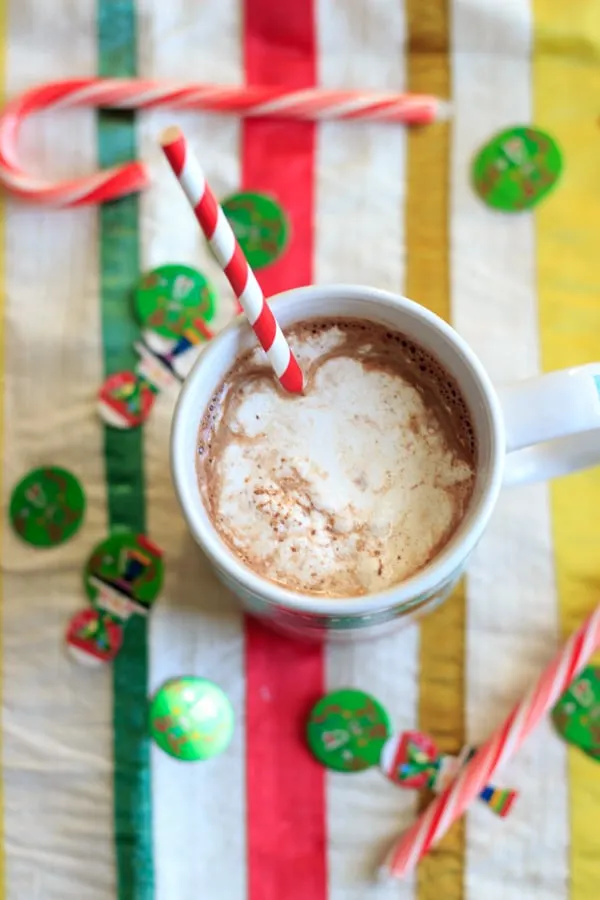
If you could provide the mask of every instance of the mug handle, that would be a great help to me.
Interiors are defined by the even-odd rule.
[[[498,394],[504,415],[507,446],[507,456],[504,474],[504,485],[514,485],[546,480],[600,463],[600,362],[553,372],[499,388]]]

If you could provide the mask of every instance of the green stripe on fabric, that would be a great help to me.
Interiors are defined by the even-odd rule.
[[[119,900],[152,900],[154,893],[150,767],[150,754],[146,712],[147,707],[148,661],[146,620],[136,616],[126,625],[124,646],[113,665],[114,785],[114,817],[118,896]],[[101,207],[99,211],[102,332],[105,374],[133,368],[137,359],[132,344],[140,333],[132,315],[131,292],[139,274],[138,202],[136,197],[128,197]],[[122,431],[106,428],[104,442],[110,530],[126,529],[145,533],[145,513],[143,459],[143,435],[141,429]],[[134,0],[98,0],[98,38],[99,74],[103,76],[134,76],[136,72],[136,26]],[[99,114],[98,145],[99,165],[106,167],[135,158],[136,148],[134,115],[129,112],[106,111]]]

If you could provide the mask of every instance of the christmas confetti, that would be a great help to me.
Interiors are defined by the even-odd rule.
[[[216,310],[216,298],[213,288],[203,274],[188,266],[176,264],[161,266],[145,274],[141,279],[135,294],[135,308],[137,317],[144,328],[151,330],[164,338],[178,339],[191,329],[196,331],[195,324],[198,319],[208,324],[213,318]]]
[[[147,380],[133,372],[121,372],[109,376],[101,387],[98,396],[98,409],[100,416],[105,423],[115,428],[124,429],[134,428],[145,422],[151,411],[155,401],[157,391]]]
[[[257,270],[265,267],[280,257],[286,248],[289,236],[289,226],[287,217],[282,208],[274,199],[266,195],[252,192],[233,194],[222,203],[223,210],[246,257],[251,268]]]
[[[94,607],[108,613],[116,620],[124,622],[133,614],[147,615],[162,587],[164,572],[162,551],[144,535],[131,532],[116,532],[96,546],[89,558],[85,568],[84,577],[86,591]]]
[[[168,754],[182,761],[197,761],[206,760],[223,752],[230,743],[234,728],[234,714],[230,701],[219,686],[203,678],[189,676],[170,679],[154,695],[150,708],[150,732],[158,746]]]
[[[9,511],[10,520],[15,531],[26,542],[37,547],[52,547],[63,543],[75,535],[82,523],[86,504],[84,492],[77,478],[67,470],[56,466],[35,468],[20,480],[12,492]]]
[[[328,694],[317,703],[310,714],[307,727],[308,744],[315,757],[328,768],[344,772],[354,772],[364,770],[378,763],[383,746],[390,732],[389,718],[383,707],[371,696],[359,690],[343,689]]]
[[[550,135],[536,128],[521,126],[502,131],[489,140],[478,152],[473,162],[472,173],[473,184],[477,193],[489,206],[505,212],[516,212],[532,208],[548,193],[558,180],[562,169],[562,157],[557,145]]]
[[[587,666],[572,683],[553,708],[551,716],[554,725],[559,734],[569,743],[573,744],[592,756],[600,752],[600,668],[595,666]]]
[[[390,736],[381,752],[380,767],[387,778],[401,788],[428,789],[437,794],[442,793],[456,777],[475,752],[474,748],[466,747],[458,757],[440,753],[434,742],[429,736],[417,731],[408,731]],[[480,793],[479,798],[497,815],[503,818],[508,815],[518,795],[513,789],[498,788],[488,784]]]
[[[69,621],[65,637],[67,648],[72,658],[79,663],[89,666],[98,666],[112,661],[116,656],[121,648],[123,637],[123,627],[101,611],[89,608],[78,612]]]

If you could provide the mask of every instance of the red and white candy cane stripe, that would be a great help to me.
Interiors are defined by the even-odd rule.
[[[504,723],[477,752],[451,785],[431,803],[425,812],[404,834],[389,854],[381,869],[382,876],[400,878],[410,873],[432,846],[440,840],[449,828],[462,814],[493,776],[495,770],[510,759],[542,718],[561,696],[600,645],[600,605],[559,652],[526,698],[515,707]]]
[[[190,150],[182,133],[178,128],[168,128],[161,138],[162,148],[191,205],[201,227],[272,367],[282,386],[289,392],[301,394],[304,384],[303,374],[277,322],[221,208],[207,183],[199,162]]]
[[[127,163],[89,176],[61,182],[52,182],[30,176],[19,166],[17,149],[18,133],[24,118],[39,110],[83,106],[123,109],[149,109],[167,105],[175,109],[199,109],[242,116],[287,118],[313,120],[330,119],[365,119],[414,125],[430,123],[447,115],[448,104],[432,96],[377,92],[310,89],[291,91],[265,86],[230,87],[206,84],[169,84],[137,79],[105,79],[85,78],[49,83],[32,89],[8,104],[0,117],[0,182],[15,195],[44,205],[61,207],[100,203],[146,188],[150,182],[146,166],[138,162]]]

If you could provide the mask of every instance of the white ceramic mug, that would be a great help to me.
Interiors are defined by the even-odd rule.
[[[214,392],[239,354],[255,344],[253,332],[243,319],[236,320],[205,348],[184,383],[174,415],[171,442],[172,472],[177,495],[192,535],[211,561],[219,578],[240,598],[245,608],[281,629],[305,637],[340,639],[374,636],[411,621],[447,598],[463,571],[488,522],[503,484],[515,484],[549,478],[600,462],[600,363],[552,373],[495,390],[474,352],[450,326],[427,309],[400,296],[367,287],[340,285],[294,289],[269,300],[280,325],[285,328],[296,322],[321,316],[354,317],[372,320],[402,332],[431,352],[456,379],[470,410],[478,442],[478,460],[476,484],[468,512],[450,542],[425,568],[401,583],[378,593],[354,598],[327,599],[288,590],[261,577],[241,562],[219,537],[202,502],[197,484],[196,461],[199,421]]]

